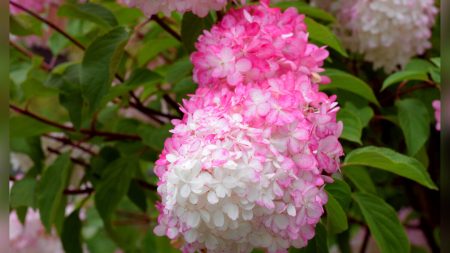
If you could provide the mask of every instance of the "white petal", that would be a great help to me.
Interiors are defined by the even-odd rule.
[[[224,224],[224,216],[222,211],[218,210],[214,213],[213,217],[214,225],[218,227],[222,227]]]
[[[296,210],[295,207],[291,204],[289,204],[287,208],[287,212],[290,216],[294,216],[295,218],[296,214]]]
[[[171,239],[174,239],[178,234],[178,229],[176,228],[169,228],[167,232],[167,236]]]
[[[175,162],[177,159],[177,157],[175,155],[171,154],[167,154],[166,156],[166,160],[171,163]]]
[[[218,242],[216,238],[214,236],[210,235],[209,235],[206,240],[205,243],[205,247],[206,245],[207,249],[212,250],[216,249],[217,247]]]
[[[237,205],[232,203],[228,203],[223,206],[223,209],[226,214],[227,212],[228,217],[232,220],[236,220],[238,218],[239,214],[239,209]]]
[[[281,229],[283,229],[283,230],[287,228],[289,224],[289,221],[287,217],[283,215],[276,215],[274,219],[275,224]]]
[[[210,215],[209,212],[208,212],[204,210],[200,210],[201,217],[205,223],[209,223],[210,219]]]
[[[210,191],[207,196],[208,202],[211,204],[215,204],[219,202],[217,201],[219,201],[215,192],[214,191]]]
[[[189,196],[189,200],[191,204],[197,204],[199,199],[197,194],[190,194]]]
[[[185,184],[181,187],[180,192],[181,197],[186,198],[188,198],[190,193],[191,193],[191,190],[188,184]]]
[[[198,234],[197,230],[193,229],[190,229],[190,230],[184,233],[184,237],[186,241],[186,242],[190,243],[194,243],[192,242],[196,241]]]
[[[200,221],[200,214],[197,212],[190,212],[187,217],[187,225],[193,228],[197,227],[199,225]]]
[[[215,190],[216,193],[219,198],[224,198],[227,194],[227,190],[223,185],[219,184],[219,186],[218,184]]]
[[[166,226],[162,225],[158,225],[153,229],[155,230],[153,230],[156,235],[160,236],[164,236],[166,232]]]

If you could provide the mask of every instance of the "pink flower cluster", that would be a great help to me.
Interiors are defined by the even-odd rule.
[[[185,114],[182,120],[174,120],[173,136],[166,140],[164,149],[155,165],[155,173],[159,177],[158,188],[161,200],[157,207],[160,213],[155,233],[180,242],[183,252],[193,252],[205,249],[209,252],[250,252],[255,248],[262,248],[270,252],[287,252],[288,247],[302,248],[314,235],[315,227],[324,211],[322,206],[328,201],[323,186],[332,180],[328,175],[339,171],[339,157],[344,154],[338,139],[342,130],[342,122],[336,122],[337,105],[335,96],[330,97],[319,91],[319,83],[327,78],[320,76],[321,66],[328,54],[326,50],[308,43],[304,17],[291,8],[283,12],[263,4],[230,11],[210,32],[206,31],[197,44],[198,51],[192,55],[195,77],[200,86],[189,100],[184,101],[182,109]]]
[[[207,16],[210,10],[219,10],[224,8],[227,4],[228,0],[122,0],[131,7],[139,7],[143,11],[145,15],[149,16],[162,12],[168,16],[174,11],[182,13],[189,11],[191,11],[195,14],[201,17]]]
[[[309,75],[323,71],[321,67],[324,59],[328,58],[328,53],[324,47],[319,47],[308,42],[308,34],[303,15],[299,15],[295,9],[291,8],[282,13],[278,8],[247,8],[236,10],[230,10],[218,25],[201,35],[197,44],[197,52],[193,53],[191,59],[195,66],[194,71],[194,79],[201,86],[210,86],[218,83],[225,82],[232,86],[241,83],[257,82],[271,78],[290,72],[300,75]],[[326,83],[328,78],[322,77],[321,83]]]
[[[441,129],[441,101],[439,100],[434,100],[432,103],[433,108],[435,109],[435,113],[436,125],[436,130],[440,131]]]
[[[16,212],[12,212],[9,217],[9,240],[10,252],[17,253],[42,253],[46,252],[57,253],[63,253],[64,251],[62,245],[58,236],[46,234],[45,229],[41,223],[39,213],[30,209],[29,209],[27,213],[25,224],[22,225],[17,216]]]

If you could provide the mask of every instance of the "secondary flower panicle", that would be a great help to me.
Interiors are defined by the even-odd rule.
[[[315,227],[324,211],[322,206],[328,201],[323,186],[332,180],[329,175],[339,170],[339,157],[344,154],[338,139],[342,130],[342,122],[336,122],[337,105],[335,96],[330,97],[319,91],[319,83],[323,78],[317,72],[322,71],[321,65],[328,54],[326,50],[308,43],[306,29],[302,16],[292,8],[283,13],[264,4],[235,10],[224,16],[222,22],[204,34],[197,44],[198,51],[193,54],[194,72],[200,87],[183,104],[184,117],[180,120],[173,120],[174,128],[155,166],[155,173],[159,177],[158,190],[162,200],[157,206],[160,213],[155,233],[177,241],[184,253],[205,250],[209,252],[250,252],[255,248],[262,248],[270,252],[287,252],[288,247],[302,248],[314,235]],[[228,76],[238,73],[243,77],[236,82],[230,82]],[[269,75],[265,69],[269,65],[277,65]],[[299,58],[292,57],[280,51],[287,50]],[[248,71],[261,71],[249,78]],[[212,62],[218,62],[213,69],[207,66]],[[300,53],[293,49],[300,45]],[[236,33],[232,40],[227,36]]]
[[[420,55],[430,48],[431,28],[435,22],[435,18],[438,10],[434,4],[434,0],[340,0],[336,1],[322,0],[314,0],[312,3],[326,9],[335,14],[338,20],[336,31],[346,47],[352,51],[363,54],[365,60],[372,62],[375,69],[382,68],[389,73],[405,66],[413,56]]]
[[[260,81],[268,78],[280,76],[288,72],[309,75],[324,71],[321,67],[324,59],[328,57],[328,51],[323,47],[319,47],[308,42],[308,34],[304,20],[304,15],[299,15],[294,7],[282,12],[277,8],[269,8],[264,4],[236,10],[230,10],[222,20],[209,31],[205,31],[196,44],[197,51],[192,54],[191,59],[195,67],[193,78],[200,86],[211,85],[218,82],[225,83],[232,86],[241,83]],[[321,82],[326,83],[328,79],[325,76]]]

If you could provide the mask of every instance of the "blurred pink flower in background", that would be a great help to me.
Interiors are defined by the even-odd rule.
[[[436,130],[440,131],[441,129],[441,101],[439,100],[434,100],[432,103],[432,105],[435,111],[434,116],[435,114],[436,126]]]
[[[59,237],[55,234],[46,234],[45,229],[41,222],[40,217],[38,212],[31,209],[28,209],[24,226],[20,222],[15,211],[11,212],[9,218],[9,237],[10,249],[12,253],[64,253]]]

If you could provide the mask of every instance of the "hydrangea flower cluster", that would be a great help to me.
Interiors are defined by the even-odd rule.
[[[435,113],[436,125],[436,130],[440,131],[441,129],[441,101],[439,100],[434,100],[432,103],[433,108],[435,109]]]
[[[11,252],[18,253],[41,253],[45,252],[60,253],[64,253],[60,240],[56,235],[50,235],[45,233],[45,229],[41,223],[39,213],[30,209],[29,209],[27,213],[25,224],[22,225],[17,216],[16,212],[12,212],[9,217],[9,244]]]
[[[161,12],[168,16],[174,11],[182,13],[189,11],[191,11],[195,14],[201,17],[206,17],[210,10],[219,10],[224,8],[227,4],[228,0],[125,0],[123,1],[131,7],[139,7],[143,11],[145,15],[150,16],[155,14]]]
[[[406,65],[413,56],[423,54],[425,50],[431,47],[429,40],[431,36],[431,28],[434,24],[436,15],[438,11],[434,4],[434,0],[340,0],[333,3],[328,0],[313,0],[314,4],[327,9],[336,15],[339,23],[336,29],[345,46],[350,50],[363,54],[366,60],[373,63],[375,69],[382,68],[387,72],[391,72]]]
[[[327,201],[327,196],[323,189],[325,182],[333,181],[328,175],[339,170],[339,157],[344,153],[338,139],[342,130],[342,122],[336,122],[337,105],[335,96],[330,97],[319,91],[319,83],[327,78],[319,76],[323,62],[328,55],[327,51],[308,42],[304,17],[292,8],[282,12],[262,4],[231,11],[210,31],[205,31],[196,46],[198,50],[192,56],[195,77],[200,86],[189,100],[183,100],[184,119],[174,121],[173,136],[166,140],[164,149],[155,165],[155,173],[159,177],[158,190],[162,200],[157,207],[160,213],[154,232],[161,236],[165,235],[178,242],[184,252],[200,252],[205,249],[209,252],[250,252],[255,248],[262,248],[270,252],[286,252],[290,245],[301,249],[314,235],[315,227],[324,211],[323,206]]]
[[[247,8],[238,10],[230,10],[220,23],[199,37],[199,41],[196,45],[197,51],[193,53],[191,59],[195,66],[194,71],[194,81],[198,82],[200,86],[210,85],[225,81],[230,85],[235,85],[242,82],[245,84],[251,82],[256,82],[281,75],[290,72],[300,75],[309,75],[323,71],[321,67],[323,60],[329,56],[324,47],[319,47],[308,42],[308,35],[303,15],[298,15],[297,11],[292,8],[287,10],[282,14],[277,8]],[[327,82],[329,78],[313,75],[323,83]]]

